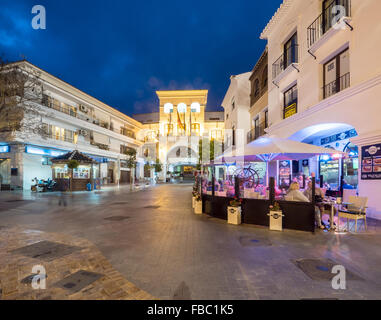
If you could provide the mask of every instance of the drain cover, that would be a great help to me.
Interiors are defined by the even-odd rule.
[[[272,246],[271,242],[267,239],[257,239],[250,237],[240,237],[239,240],[241,246],[246,247],[257,247]]]
[[[152,205],[148,206],[143,207],[146,209],[156,209],[160,208],[160,206]]]
[[[131,218],[127,216],[112,216],[110,217],[104,218],[104,220],[113,221],[121,221]]]
[[[300,259],[296,260],[290,260],[299,268],[309,277],[313,280],[330,280],[337,274],[331,273],[333,267],[340,264],[333,261],[329,259]],[[362,278],[353,273],[346,269],[346,280],[362,280]]]
[[[47,261],[51,261],[62,257],[70,254],[77,250],[81,249],[80,247],[72,246],[55,242],[47,241],[42,241],[37,243],[27,246],[16,249],[11,251],[12,253],[21,255],[36,259]]]
[[[27,200],[19,199],[13,199],[11,200],[6,200],[5,202],[11,203],[18,202],[22,202]]]
[[[76,292],[80,291],[84,288],[103,277],[105,275],[83,270],[81,270],[61,280],[53,286],[58,287],[64,289],[68,291],[72,294]]]

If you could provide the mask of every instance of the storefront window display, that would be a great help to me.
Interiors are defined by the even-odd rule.
[[[330,190],[338,191],[340,188],[340,181],[339,174],[340,170],[339,159],[333,159],[328,156],[322,156],[320,162],[320,175],[323,177],[324,187]]]
[[[358,173],[359,167],[358,148],[349,142],[343,150],[348,154],[348,158],[333,157],[325,156],[320,157],[320,174],[323,178],[324,186],[330,190],[339,191],[341,187],[347,188],[351,188],[356,189],[358,185]]]

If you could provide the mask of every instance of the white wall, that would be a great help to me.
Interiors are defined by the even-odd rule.
[[[34,155],[25,153],[23,155],[23,190],[31,190],[32,181],[35,177],[45,180],[49,178],[52,179],[52,171],[51,166],[47,165],[42,165],[42,161],[43,157],[38,155]]]
[[[354,27],[353,32],[347,27],[331,34],[314,53],[316,59],[308,53],[307,34],[307,27],[321,14],[322,6],[322,0],[290,0],[290,6],[285,6],[280,10],[274,25],[263,34],[268,39],[269,59],[269,134],[288,138],[301,131],[316,125],[329,124],[346,124],[355,128],[359,135],[353,142],[361,147],[363,137],[367,137],[367,143],[381,143],[381,137],[377,132],[380,128],[381,110],[380,106],[381,96],[381,61],[379,57],[381,49],[381,21],[378,16],[381,11],[381,1],[367,0],[351,0],[352,12],[352,19],[349,23]],[[323,100],[323,65],[345,48],[349,48],[350,78],[350,87],[328,98]],[[298,34],[299,54],[299,71],[293,70],[279,82],[279,89],[272,82],[272,64],[281,56],[283,45],[290,35],[297,30]],[[381,206],[379,200],[379,196],[381,192],[381,181],[366,181],[359,179],[359,194],[369,198],[369,215],[381,219]],[[290,118],[283,120],[283,92],[294,83],[298,84],[298,113]]]

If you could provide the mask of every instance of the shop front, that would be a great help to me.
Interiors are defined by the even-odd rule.
[[[92,158],[83,154],[76,150],[71,152],[70,152],[52,159],[52,172],[53,178],[56,182],[56,186],[55,190],[60,191],[84,191],[89,190],[89,185],[91,185],[91,190],[98,189],[100,188],[99,170],[98,163]],[[69,168],[73,165],[74,161],[78,167],[73,168]]]

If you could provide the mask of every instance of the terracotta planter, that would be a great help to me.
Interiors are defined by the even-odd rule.
[[[230,205],[227,209],[228,213],[228,224],[239,225],[241,224],[242,215],[241,212],[241,207],[230,207]]]

